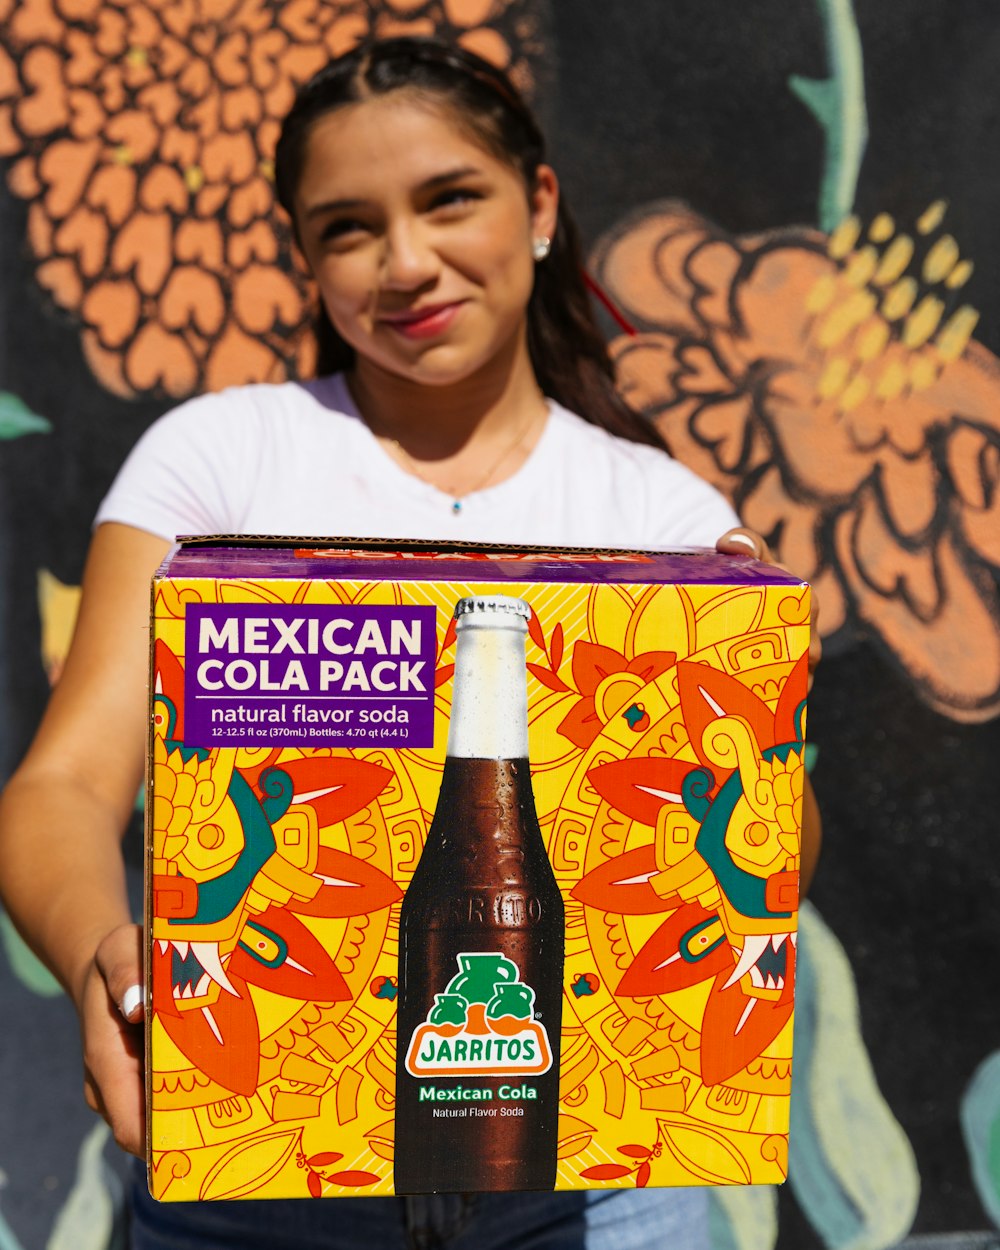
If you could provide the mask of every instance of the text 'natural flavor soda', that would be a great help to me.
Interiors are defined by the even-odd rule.
[[[447,755],[438,802],[422,855],[401,907],[394,1184],[396,1192],[552,1189],[555,1182],[564,925],[563,905],[536,817],[528,757],[525,640],[530,609],[521,599],[495,596],[463,599],[456,605],[457,653]]]

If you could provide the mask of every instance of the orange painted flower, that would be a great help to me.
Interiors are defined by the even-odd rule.
[[[631,660],[608,647],[584,641],[575,643],[572,665],[573,678],[580,696],[559,726],[558,732],[585,751],[589,747],[615,712],[620,713],[634,731],[641,732],[649,723],[649,718],[641,704],[634,701],[635,693],[674,665],[677,657],[674,652],[658,651],[641,653]],[[611,682],[607,679],[625,674],[626,681]]]
[[[931,705],[955,719],[977,722],[1000,711],[1000,604],[995,579],[1000,553],[1000,362],[971,336],[977,313],[958,300],[972,267],[941,227],[944,205],[931,205],[908,236],[884,213],[867,228],[849,218],[829,238],[814,231],[790,228],[737,239],[682,205],[670,202],[642,211],[607,237],[595,252],[598,276],[640,331],[613,344],[623,393],[661,429],[673,453],[729,496],[748,525],[765,534],[782,562],[815,585],[823,633],[860,630],[878,636]]]
[[[275,226],[272,161],[280,120],[291,104],[296,85],[366,34],[440,34],[508,67],[522,87],[531,83],[527,52],[537,32],[522,0],[193,0],[0,0],[0,155],[12,159],[7,178],[13,193],[29,202],[28,235],[39,281],[59,307],[78,317],[85,354],[98,381],[121,396],[158,392],[176,398],[224,386],[311,370],[312,338],[304,330],[313,296],[284,225]]]

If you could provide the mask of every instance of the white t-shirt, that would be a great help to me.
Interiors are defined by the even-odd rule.
[[[713,545],[719,535],[740,522],[719,492],[660,450],[619,439],[549,400],[549,418],[537,445],[523,465],[507,480],[462,498],[460,511],[453,511],[454,498],[405,471],[382,448],[359,415],[341,374],[308,383],[255,384],[193,399],[158,419],[136,444],[99,509],[96,522],[119,521],[171,540],[181,534],[252,533],[298,536],[380,537],[583,546],[634,546]]]

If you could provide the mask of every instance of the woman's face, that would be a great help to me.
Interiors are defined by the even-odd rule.
[[[445,385],[468,379],[484,368],[508,368],[512,350],[523,353],[526,309],[534,281],[533,239],[554,234],[558,193],[554,173],[542,166],[535,188],[529,193],[519,173],[490,154],[458,127],[447,110],[399,93],[344,107],[317,120],[308,136],[304,165],[295,200],[297,234],[331,320],[343,339],[355,349],[358,369],[371,367],[425,385]]]

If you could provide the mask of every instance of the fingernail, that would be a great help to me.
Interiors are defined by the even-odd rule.
[[[756,555],[757,551],[757,544],[751,537],[741,532],[730,534],[726,541],[738,543],[747,547]]]
[[[135,984],[128,987],[123,996],[120,1003],[120,1011],[123,1017],[128,1020],[143,1004],[143,993],[141,985]]]

